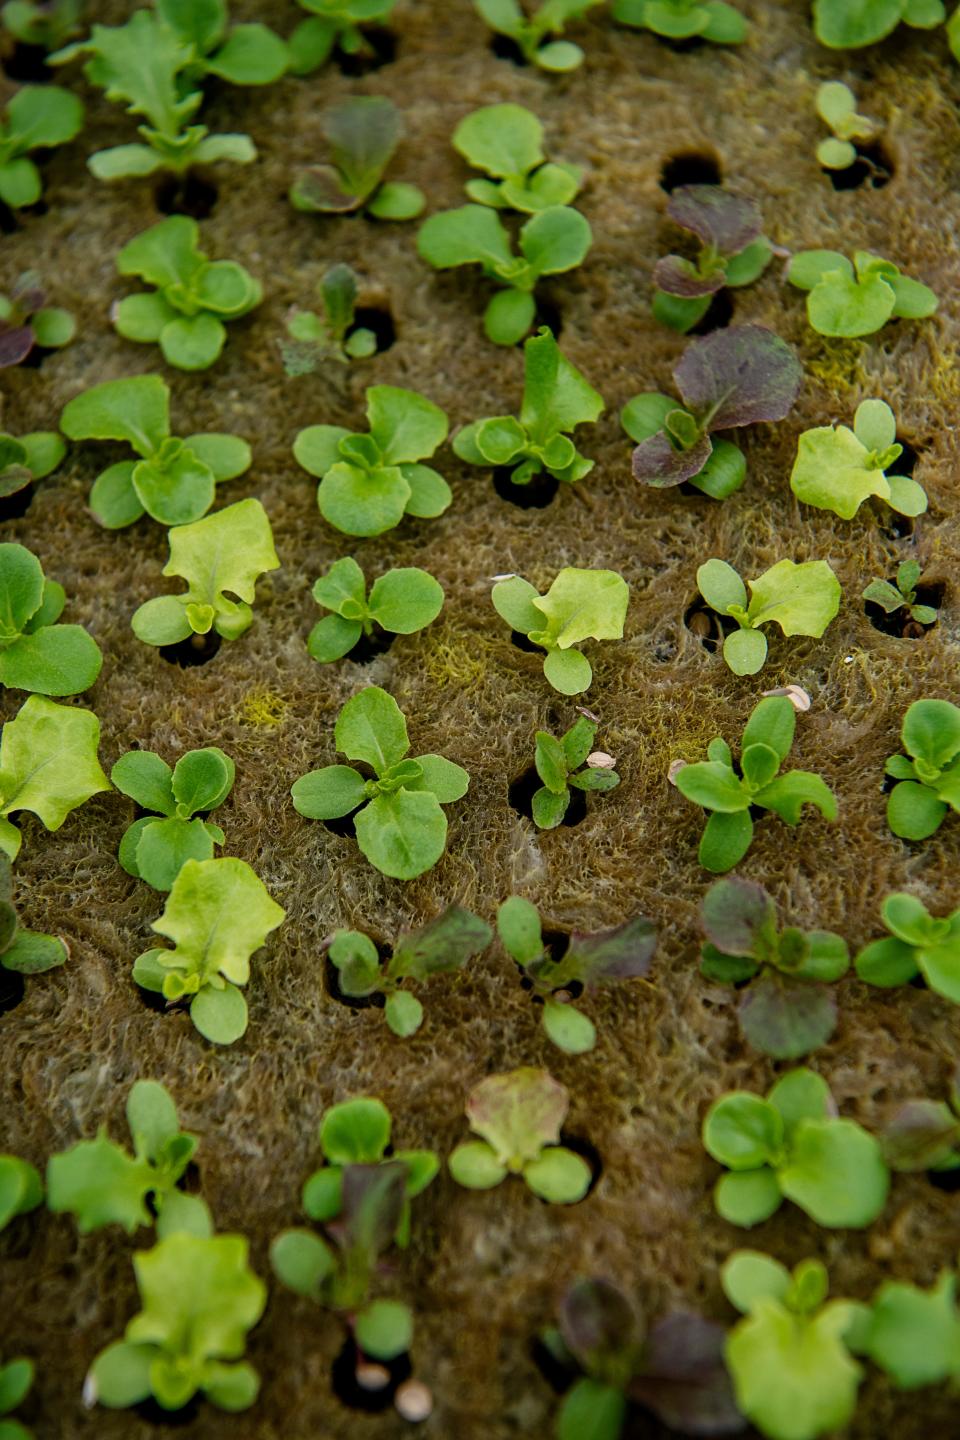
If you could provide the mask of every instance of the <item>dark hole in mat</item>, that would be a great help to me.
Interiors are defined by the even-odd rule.
[[[369,306],[371,307],[356,307],[354,314],[354,323],[348,335],[361,328],[369,330],[374,334],[376,342],[376,353],[383,353],[392,347],[396,340],[396,326],[389,308]]]
[[[510,783],[508,790],[508,802],[515,812],[525,818],[532,820],[532,803],[534,793],[541,788],[543,783],[535,767],[531,766]],[[585,792],[572,787],[570,791],[570,801],[566,812],[558,828],[576,826],[585,818],[587,811]]]
[[[924,624],[912,618],[906,606],[889,613],[880,605],[867,599],[864,603],[865,612],[873,627],[879,631],[895,638],[920,639],[936,625],[937,621]],[[928,585],[917,585],[914,603],[926,605],[938,610],[943,606],[946,589],[945,583],[935,583]],[[890,583],[894,583],[894,577],[890,577]]]
[[[368,1389],[358,1383],[356,1371],[360,1353],[355,1341],[348,1337],[333,1364],[331,1370],[332,1389],[340,1401],[351,1408],[370,1413],[379,1413],[391,1407],[396,1389],[412,1374],[412,1365],[408,1354],[403,1354],[389,1361],[373,1361],[389,1373],[387,1381],[380,1389]]]
[[[58,77],[46,64],[47,52],[43,46],[17,41],[14,45],[11,52],[3,58],[2,68],[9,78],[18,82],[35,84],[55,81]]]
[[[10,1011],[17,1007],[25,997],[25,977],[18,972],[8,970],[0,966],[0,1014]]]
[[[380,626],[375,624],[374,629],[371,635],[362,634],[353,647],[349,650],[344,658],[358,664],[365,665],[370,663],[380,655],[388,651],[397,637],[392,633],[383,630]]]
[[[879,190],[889,184],[895,173],[895,165],[892,157],[881,141],[856,146],[857,158],[853,164],[841,170],[823,169],[835,191],[850,191],[866,185],[869,189]]]
[[[722,182],[722,173],[720,165],[716,157],[704,151],[687,151],[668,158],[662,165],[659,182],[662,189],[668,193],[682,186],[697,184],[718,185]]]
[[[701,336],[730,325],[734,315],[734,301],[729,289],[724,288],[714,295],[705,314],[687,333],[691,335]]]
[[[385,27],[371,26],[363,28],[362,33],[365,44],[360,53],[348,54],[338,49],[335,57],[338,67],[343,75],[351,77],[362,76],[393,62],[396,57],[398,45],[397,38],[393,31]]]
[[[154,188],[155,207],[164,215],[185,215],[198,220],[206,218],[212,213],[218,197],[218,188],[214,178],[201,170],[188,170],[184,176],[166,171],[157,181]]]
[[[193,634],[182,641],[172,644],[158,647],[160,655],[168,662],[187,668],[206,664],[215,657],[221,646],[222,637],[212,630],[204,635]]]
[[[512,467],[495,467],[492,475],[493,487],[500,498],[522,509],[542,509],[549,505],[556,496],[560,483],[555,477],[544,471],[535,476],[526,484],[517,484],[512,481]]]
[[[0,522],[19,518],[25,514],[29,508],[33,499],[35,488],[35,482],[28,482],[25,486],[9,495],[0,497]]]
[[[527,67],[528,63],[519,45],[509,37],[495,32],[491,37],[489,44],[492,52],[497,58],[509,61],[519,67]]]
[[[326,989],[331,998],[350,1009],[357,1011],[372,1007],[382,1009],[385,1005],[385,995],[379,992],[368,996],[356,997],[345,994],[341,988],[339,973],[328,952],[324,957]],[[389,947],[376,943],[382,964],[386,963],[392,953]]]
[[[195,1396],[185,1405],[177,1410],[171,1411],[164,1408],[152,1397],[131,1407],[134,1413],[149,1424],[171,1428],[179,1428],[192,1424],[200,1414],[201,1404],[199,1396]]]
[[[928,1170],[926,1174],[929,1181],[935,1188],[950,1194],[960,1192],[960,1167],[952,1170]]]

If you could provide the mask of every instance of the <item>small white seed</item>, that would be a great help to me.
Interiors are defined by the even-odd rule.
[[[669,783],[674,786],[676,785],[676,776],[682,768],[683,768],[689,763],[682,759],[675,759],[670,764],[667,774],[667,778]]]
[[[355,1374],[357,1383],[362,1389],[370,1391],[378,1391],[383,1389],[390,1383],[390,1371],[382,1365],[368,1361],[363,1361],[357,1364]]]
[[[398,1387],[394,1399],[395,1408],[403,1420],[415,1423],[425,1421],[433,1411],[433,1397],[428,1387],[420,1381],[412,1379],[404,1382]]]
[[[795,709],[800,713],[808,711],[811,707],[812,702],[809,693],[795,683],[783,687],[779,687],[763,692],[764,697],[787,697]]]
[[[600,751],[596,751],[589,754],[585,762],[588,768],[607,769],[613,769],[617,763],[615,758],[605,752]]]

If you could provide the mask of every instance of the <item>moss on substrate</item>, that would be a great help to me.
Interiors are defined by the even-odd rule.
[[[4,425],[18,432],[51,426],[68,398],[100,379],[158,369],[171,383],[176,431],[234,430],[256,442],[251,474],[223,488],[221,503],[258,493],[270,515],[284,568],[261,583],[253,630],[203,666],[181,670],[132,638],[129,613],[159,587],[166,537],[148,521],[119,536],[95,528],[85,503],[104,454],[80,445],[2,536],[31,545],[102,644],[107,662],[90,699],[103,720],[106,765],[136,741],[166,755],[213,742],[238,758],[237,786],[217,818],[290,915],[253,970],[249,1034],[226,1052],[206,1046],[183,1015],[148,1010],[129,977],[161,902],[115,864],[129,802],[99,796],[51,836],[27,816],[17,895],[25,923],[65,933],[73,952],[65,968],[29,982],[24,1002],[0,1019],[3,1146],[36,1162],[121,1113],[129,1083],[149,1075],[171,1087],[185,1125],[201,1134],[202,1184],[220,1227],[249,1233],[261,1275],[271,1234],[297,1220],[299,1187],[316,1160],[315,1123],[331,1101],[368,1091],[391,1105],[398,1143],[448,1150],[465,1134],[461,1096],[476,1078],[521,1063],[546,1063],[574,1092],[570,1131],[596,1144],[605,1169],[588,1202],[568,1210],[545,1207],[520,1185],[472,1196],[441,1177],[417,1204],[414,1247],[397,1261],[396,1285],[417,1307],[416,1370],[435,1389],[435,1434],[489,1440],[547,1435],[554,1397],[531,1361],[529,1343],[572,1275],[595,1270],[625,1280],[650,1307],[681,1299],[727,1319],[716,1267],[744,1239],[791,1261],[814,1252],[829,1262],[835,1292],[865,1297],[888,1275],[928,1282],[956,1253],[955,1199],[916,1177],[897,1177],[885,1215],[864,1235],[821,1232],[791,1208],[747,1236],[715,1218],[698,1124],[709,1101],[731,1085],[766,1089],[776,1068],[742,1046],[731,993],[697,977],[696,911],[708,880],[695,861],[702,817],[665,783],[670,759],[696,759],[715,732],[735,740],[761,688],[799,682],[815,702],[799,723],[794,763],[824,773],[842,802],[836,829],[811,814],[796,832],[764,819],[742,872],[765,883],[799,924],[839,929],[855,947],[878,932],[878,904],[887,890],[908,885],[937,911],[955,903],[960,827],[954,820],[921,847],[902,844],[883,825],[882,769],[907,703],[925,693],[957,698],[957,596],[922,642],[895,641],[873,630],[858,599],[865,582],[914,554],[938,577],[957,574],[955,413],[957,401],[958,76],[940,35],[906,31],[870,51],[836,56],[812,44],[806,1],[742,3],[754,24],[747,47],[677,53],[598,14],[583,30],[587,65],[562,80],[496,60],[469,5],[397,4],[398,59],[359,81],[330,69],[262,91],[213,90],[203,118],[215,129],[248,129],[262,152],[253,168],[222,171],[218,203],[201,230],[210,253],[237,258],[266,282],[265,304],[231,329],[223,360],[198,378],[164,370],[156,350],[123,343],[109,327],[117,248],[153,219],[150,183],[94,184],[78,157],[132,137],[132,119],[91,91],[83,141],[45,164],[49,210],[3,241],[8,276],[34,264],[81,321],[79,340],[34,371],[4,372]],[[599,462],[583,490],[526,513],[495,499],[488,476],[441,454],[456,497],[446,517],[353,545],[319,520],[313,482],[289,453],[297,429],[320,420],[360,427],[366,383],[407,384],[446,407],[454,423],[517,409],[523,357],[488,346],[479,327],[488,287],[468,273],[434,276],[416,258],[413,227],[298,216],[283,199],[292,166],[319,154],[322,107],[350,93],[387,93],[403,108],[408,131],[394,174],[424,186],[433,209],[461,203],[466,170],[447,142],[455,122],[473,106],[508,97],[529,105],[546,121],[551,154],[588,165],[583,205],[597,237],[586,267],[559,285],[565,350],[607,399],[609,412],[581,446]],[[935,321],[893,325],[856,347],[829,345],[807,329],[802,295],[781,284],[779,262],[736,300],[735,319],[767,322],[797,346],[810,374],[794,415],[748,435],[749,481],[727,504],[635,487],[616,411],[634,391],[666,387],[685,341],[654,325],[648,307],[652,267],[671,239],[659,178],[664,161],[682,150],[716,152],[727,184],[756,196],[777,244],[877,249],[945,297]],[[373,1010],[354,1012],[325,995],[320,942],[338,924],[388,933],[425,920],[454,897],[486,914],[518,888],[561,925],[602,926],[640,909],[660,921],[664,938],[650,976],[587,1002],[601,1037],[592,1057],[563,1057],[547,1044],[513,966],[496,948],[459,978],[430,986],[424,1030],[402,1044]],[[565,728],[574,708],[546,687],[538,658],[518,651],[488,602],[491,576],[515,569],[544,585],[564,563],[620,568],[633,590],[626,642],[592,647],[596,680],[587,698],[624,781],[577,828],[540,836],[507,804],[508,781],[529,761],[535,728]],[[0,1354],[30,1353],[40,1373],[25,1413],[41,1440],[143,1440],[166,1432],[127,1413],[84,1416],[79,1398],[86,1365],[135,1310],[130,1241],[114,1230],[79,1239],[70,1219],[40,1215],[16,1222],[0,1239]],[[414,746],[458,759],[473,775],[469,798],[450,809],[450,846],[437,870],[406,887],[373,873],[352,843],[296,816],[286,792],[297,774],[333,759],[332,725],[343,700],[370,681],[387,686],[408,716]],[[814,1058],[844,1110],[871,1126],[901,1097],[942,1091],[958,1045],[957,1013],[926,991],[874,992],[844,980],[838,1033]],[[754,575],[780,557],[829,559],[844,585],[845,606],[822,642],[775,640],[762,676],[737,680],[683,625],[698,563],[712,553]],[[786,482],[801,429],[849,418],[862,397],[887,398],[915,448],[932,507],[908,540],[894,541],[869,505],[850,524],[796,505]],[[265,1382],[258,1406],[237,1418],[205,1408],[194,1430],[208,1440],[314,1434],[332,1440],[383,1440],[406,1432],[396,1417],[348,1413],[332,1396],[328,1371],[341,1343],[337,1323],[276,1290],[248,1349]],[[356,553],[369,578],[394,564],[422,564],[449,595],[442,618],[367,665],[316,666],[306,654],[313,578],[345,553]],[[311,304],[319,275],[343,259],[389,296],[399,340],[384,356],[296,381],[284,377],[276,346],[288,306]],[[835,193],[815,162],[814,85],[828,76],[850,80],[865,111],[887,118],[897,175],[885,190]],[[940,1390],[899,1397],[872,1373],[848,1436],[950,1434],[953,1405]],[[292,6],[248,0],[233,15],[293,27]],[[102,21],[123,18],[119,0],[96,7]]]

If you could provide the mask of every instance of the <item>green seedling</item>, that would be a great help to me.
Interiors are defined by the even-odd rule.
[[[908,621],[916,625],[925,627],[937,623],[938,611],[935,607],[917,602],[917,586],[922,570],[921,565],[912,559],[899,564],[894,582],[877,579],[870,582],[861,594],[863,599],[881,607],[888,616],[905,610]]]
[[[352,766],[330,765],[301,776],[290,789],[296,811],[310,819],[331,820],[353,814],[357,842],[362,853],[383,875],[408,881],[432,868],[442,856],[446,844],[447,822],[442,806],[461,799],[469,785],[469,774],[458,765],[434,753],[408,759],[410,746],[405,719],[395,700],[378,686],[367,686],[342,707],[334,731],[336,749],[375,773],[371,780]]]
[[[173,942],[173,948],[157,947],[140,954],[133,967],[133,980],[144,989],[162,995],[168,1002],[189,1001],[190,1017],[199,1033],[215,1044],[229,1045],[247,1031],[247,1004],[240,988],[250,979],[250,958],[285,918],[285,911],[272,899],[263,883],[246,862],[232,857],[207,860],[185,859],[173,882],[162,916],[150,928]]]
[[[297,174],[288,193],[295,209],[309,213],[351,214],[362,210],[373,219],[401,221],[413,219],[421,213],[427,201],[422,191],[412,184],[382,180],[403,133],[400,113],[390,100],[381,96],[354,96],[325,111],[320,128],[330,148],[330,163],[311,166]]]
[[[798,564],[788,558],[778,562],[755,580],[749,581],[750,599],[742,579],[733,567],[720,559],[710,559],[697,569],[697,584],[701,595],[711,609],[736,621],[738,629],[725,636],[722,656],[734,675],[752,675],[758,673],[766,662],[768,642],[760,627],[769,623],[777,623],[785,636],[804,635],[820,638],[838,612],[842,595],[840,584],[830,566],[824,561],[811,561]]]
[[[72,340],[76,332],[76,320],[68,310],[46,305],[47,297],[37,271],[28,271],[21,275],[7,295],[0,295],[0,369],[22,364],[35,348],[50,350],[62,348]]]
[[[960,1004],[960,909],[945,917],[934,917],[917,897],[899,891],[886,896],[881,908],[882,920],[890,935],[867,945],[856,957],[856,971],[860,978],[873,985],[889,988],[908,984],[920,974],[930,988],[955,1004]]]
[[[629,598],[628,585],[617,572],[606,570],[587,570],[568,567],[559,572],[544,596],[531,583],[515,575],[497,582],[490,597],[496,611],[512,628],[547,652],[543,664],[545,678],[553,688],[566,695],[578,694],[588,689],[593,677],[591,663],[578,647],[587,638],[598,640],[621,639]]]
[[[307,75],[323,65],[335,48],[348,57],[364,57],[373,53],[373,49],[365,35],[362,26],[379,22],[385,23],[389,18],[396,0],[297,0],[302,8],[309,12],[309,17],[298,24],[288,42],[289,68],[296,75]]]
[[[832,132],[830,137],[821,141],[816,150],[817,161],[825,169],[835,171],[847,170],[860,157],[855,141],[869,142],[875,138],[880,128],[874,121],[857,113],[855,93],[846,85],[838,81],[825,81],[819,87],[816,94],[816,111]]]
[[[279,342],[287,376],[297,376],[314,373],[327,358],[348,365],[352,360],[371,357],[377,351],[377,337],[371,329],[355,325],[357,290],[357,276],[350,266],[338,263],[327,270],[316,289],[323,313],[294,308],[286,320],[287,338]]]
[[[100,723],[93,711],[62,705],[39,695],[30,695],[14,718],[4,723],[0,740],[0,852],[15,861],[23,838],[8,817],[15,811],[27,810],[35,814],[48,831],[60,829],[68,814],[94,795],[112,788],[100,765],[97,754],[100,737]]]
[[[0,119],[0,200],[13,211],[36,204],[42,197],[42,180],[37,166],[28,156],[31,151],[51,148],[67,143],[79,133],[84,124],[84,108],[80,100],[70,92],[58,86],[42,85],[24,85],[9,100]]]
[[[16,1156],[0,1153],[0,1233],[18,1216],[31,1212],[41,1204],[43,1199],[43,1184],[39,1173],[34,1166]]]
[[[762,232],[762,215],[754,201],[724,190],[718,185],[690,185],[677,188],[670,194],[666,211],[674,223],[697,238],[701,250],[694,261],[673,253],[658,261],[654,271],[655,294],[652,307],[655,318],[680,333],[687,333],[704,318],[714,297],[725,287],[738,288],[754,283],[770,263],[774,251]]]
[[[813,17],[815,34],[820,43],[834,49],[860,48],[876,43],[892,33],[901,22],[909,26],[926,30],[935,27],[946,19],[946,10],[942,0],[853,0],[813,0]]]
[[[470,201],[497,209],[533,214],[551,206],[567,206],[574,200],[581,186],[583,172],[580,167],[561,162],[547,162],[543,147],[543,127],[537,116],[522,106],[510,102],[480,107],[458,123],[452,138],[453,147],[475,168],[484,171],[489,178],[475,178],[468,181],[465,188]]]
[[[745,1090],[724,1094],[708,1108],[701,1134],[706,1151],[727,1169],[713,1190],[716,1210],[729,1223],[748,1228],[765,1221],[779,1209],[784,1199],[792,1201],[820,1227],[865,1229],[882,1213],[889,1189],[889,1175],[878,1140],[852,1120],[837,1117],[835,1104],[825,1081],[811,1070],[798,1068],[780,1077],[765,1099]]]
[[[0,20],[3,26],[21,44],[50,52],[59,48],[80,32],[85,0],[7,0],[0,11]]]
[[[155,14],[189,53],[179,68],[178,87],[181,92],[198,90],[208,75],[238,86],[260,86],[274,83],[287,70],[289,55],[285,42],[261,22],[230,25],[226,0],[153,0]]]
[[[796,770],[778,774],[792,747],[797,713],[787,696],[773,696],[760,700],[748,720],[742,737],[740,766],[735,768],[730,747],[721,737],[715,737],[707,748],[708,761],[682,765],[672,781],[686,798],[711,812],[699,846],[699,861],[706,870],[722,874],[736,866],[747,852],[753,837],[754,823],[750,813],[752,806],[771,811],[792,827],[799,823],[804,803],[814,805],[829,822],[837,819],[837,799],[819,774]]]
[[[793,255],[785,276],[795,287],[808,293],[806,305],[809,325],[821,335],[836,338],[854,338],[876,333],[890,320],[895,318],[918,319],[930,317],[938,309],[939,299],[929,287],[903,275],[893,263],[869,252],[856,251],[852,262],[841,253],[828,250],[810,250]]]
[[[891,1170],[904,1173],[929,1172],[939,1174],[960,1169],[960,1070],[954,1069],[946,1102],[924,1098],[910,1099],[899,1106],[885,1125],[881,1137],[884,1157]]]
[[[13,903],[13,880],[11,863],[6,854],[0,853],[0,968],[26,976],[43,973],[64,964],[69,954],[66,944],[61,938],[24,928],[20,925],[16,908]],[[9,1196],[20,1187],[11,1180],[7,1185],[0,1162],[0,1229],[3,1228],[2,1216],[9,1203]],[[9,1191],[5,1204],[4,1191]]]
[[[514,253],[511,237],[495,210],[485,205],[470,204],[430,216],[418,231],[417,248],[423,260],[440,270],[471,264],[481,265],[484,276],[502,287],[487,304],[483,321],[485,334],[494,344],[511,346],[521,341],[533,324],[536,312],[535,289],[542,276],[568,272],[583,263],[592,243],[592,231],[583,214],[565,205],[552,205],[535,213],[521,228],[518,239],[520,255]]]
[[[648,31],[667,39],[675,41],[694,39],[719,44],[739,44],[745,40],[748,32],[747,22],[737,9],[723,0],[615,0],[612,12],[614,21]]]
[[[474,7],[482,20],[495,32],[504,36],[516,45],[525,61],[549,72],[566,72],[578,67],[585,58],[582,48],[572,42],[551,38],[564,34],[567,24],[582,17],[601,0],[542,0],[532,14],[526,14],[518,0],[473,0]]]
[[[885,773],[896,781],[887,801],[887,821],[892,832],[899,837],[913,841],[926,839],[937,831],[950,810],[960,813],[960,709],[949,701],[924,698],[911,704],[905,714],[901,730],[904,754],[892,755],[886,762]]]
[[[127,442],[140,459],[113,463],[97,477],[90,494],[90,510],[101,525],[114,530],[132,524],[146,513],[160,524],[171,526],[187,524],[202,518],[214,502],[217,484],[239,476],[251,466],[251,447],[239,437],[218,433],[197,434],[181,439],[171,434],[169,415],[170,388],[158,375],[143,375],[100,383],[69,401],[61,416],[61,429],[72,440],[107,440]]]
[[[843,425],[818,427],[804,432],[799,437],[797,455],[790,479],[791,490],[803,503],[835,513],[844,519],[852,519],[865,499],[876,497],[898,513],[913,517],[925,512],[928,504],[926,493],[918,482],[907,476],[885,473],[902,456],[903,448],[896,440],[896,420],[891,408],[879,399],[868,399],[859,405],[855,414],[853,430]]]
[[[371,638],[376,631],[392,634],[412,634],[427,627],[439,614],[444,602],[444,592],[439,583],[425,571],[412,567],[393,569],[376,579],[367,597],[365,577],[358,564],[349,556],[337,561],[314,584],[312,594],[318,605],[331,611],[314,625],[307,642],[308,653],[319,663],[329,663],[348,655],[363,637]]]
[[[0,686],[52,696],[74,695],[93,686],[100,672],[103,657],[95,640],[80,625],[57,623],[67,601],[63,586],[45,578],[40,562],[32,552],[15,542],[0,545]]]
[[[948,1384],[952,1392],[960,1378],[960,1309],[957,1302],[957,1273],[944,1268],[932,1287],[923,1289],[909,1282],[885,1281],[874,1297],[861,1339],[860,1351],[879,1367],[898,1389],[912,1391],[924,1386]]]
[[[35,1372],[33,1362],[25,1358],[19,1358],[4,1363],[0,1362],[0,1440],[34,1440],[34,1432],[10,1417],[11,1412],[23,1402],[33,1383]]]
[[[572,932],[566,948],[554,955],[552,946],[544,937],[540,917],[535,906],[523,897],[511,896],[498,908],[497,929],[503,945],[531,983],[533,996],[542,1004],[542,1026],[549,1038],[562,1050],[578,1055],[594,1049],[597,1033],[592,1021],[578,1009],[571,997],[570,987],[578,985],[584,993],[618,981],[647,975],[657,944],[656,926],[639,915],[614,928],[593,933]]]
[[[571,788],[586,792],[605,792],[617,787],[620,781],[611,756],[593,750],[597,727],[596,722],[582,715],[560,739],[544,731],[535,732],[535,768],[543,784],[532,796],[532,818],[539,829],[554,829],[563,822],[572,797]]]
[[[235,779],[234,761],[216,746],[189,751],[180,756],[173,770],[156,752],[134,749],[121,756],[110,772],[114,786],[144,810],[153,812],[133,821],[121,839],[118,857],[123,870],[160,891],[169,891],[186,859],[205,861],[214,859],[214,846],[226,843],[223,830],[205,817],[228,798]]]
[[[66,452],[66,447],[61,437],[53,432],[34,432],[18,437],[0,431],[0,498],[5,498],[25,489],[54,471],[59,466]]]

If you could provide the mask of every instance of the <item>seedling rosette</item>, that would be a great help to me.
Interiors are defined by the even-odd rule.
[[[564,163],[547,162],[543,147],[543,127],[537,116],[519,104],[506,103],[480,107],[460,121],[452,137],[452,145],[472,166],[486,172],[488,179],[475,178],[468,181],[465,188],[470,200],[497,209],[533,214],[552,205],[569,205],[579,191],[582,175],[580,167]]]
[[[675,253],[659,260],[655,268],[653,312],[658,320],[680,333],[687,333],[706,315],[712,300],[724,287],[739,288],[756,282],[774,256],[770,243],[762,234],[762,216],[755,202],[714,185],[692,185],[675,188],[667,202],[667,213],[676,225],[694,235],[700,242],[700,252],[693,262]]]
[[[76,332],[75,317],[64,308],[47,305],[47,295],[38,272],[28,271],[21,275],[7,295],[0,295],[0,369],[15,366],[26,360],[34,349],[50,350],[62,348],[72,340]]]
[[[887,821],[894,835],[913,841],[923,840],[936,832],[950,811],[960,812],[960,709],[951,702],[938,699],[922,699],[911,704],[906,711],[901,730],[904,754],[892,755],[886,762],[885,773],[896,781],[887,801]]]
[[[355,96],[326,111],[322,123],[322,132],[330,147],[331,163],[309,166],[296,176],[288,193],[295,209],[309,213],[349,214],[362,210],[374,219],[402,221],[414,218],[422,212],[426,202],[423,192],[411,184],[382,180],[402,135],[402,124],[399,112],[390,100],[379,96]]]
[[[945,917],[932,916],[920,899],[905,892],[896,892],[886,896],[881,908],[881,916],[890,936],[870,943],[856,956],[856,971],[860,978],[873,985],[889,988],[909,984],[919,974],[931,989],[955,1004],[960,1004],[960,909]]]
[[[437,617],[444,603],[444,590],[432,576],[416,567],[404,567],[388,571],[374,582],[368,596],[363,572],[352,558],[346,557],[335,562],[327,573],[314,583],[312,594],[318,605],[331,611],[314,625],[307,642],[308,653],[319,663],[330,663],[347,655],[362,638],[372,638],[376,629],[391,634],[411,634],[423,629]]]
[[[710,559],[697,569],[697,585],[706,603],[715,611],[736,621],[738,628],[726,636],[723,646],[723,658],[733,673],[740,675],[757,674],[767,659],[767,640],[761,629],[764,624],[777,623],[785,636],[804,635],[820,638],[838,612],[842,594],[840,585],[829,565],[823,561],[811,561],[798,564],[788,558],[778,562],[755,580],[748,581],[751,594],[748,602],[746,587],[735,569],[720,559]]]
[[[799,437],[797,455],[790,479],[791,490],[803,503],[835,513],[844,519],[852,519],[864,501],[875,496],[898,513],[913,517],[925,512],[928,504],[926,493],[918,482],[907,476],[886,473],[902,455],[903,447],[896,441],[896,422],[893,412],[882,400],[868,399],[858,405],[852,430],[844,425],[818,427],[804,432]]]
[[[0,686],[28,690],[41,695],[64,696],[78,693],[94,685],[102,665],[102,655],[96,641],[80,625],[57,623],[67,601],[63,586],[46,578],[39,561],[28,549],[16,543],[1,543],[0,548]]]
[[[110,772],[113,784],[146,811],[156,811],[133,821],[121,839],[118,858],[124,870],[161,891],[169,891],[185,860],[211,860],[214,856],[214,846],[225,844],[224,830],[205,817],[228,798],[235,778],[234,761],[216,746],[184,753],[172,769],[155,751],[133,750],[120,757]]]
[[[748,27],[743,15],[725,0],[615,0],[612,15],[617,22],[645,30],[672,41],[701,40],[717,44],[740,44],[746,39]]]
[[[544,676],[553,688],[566,695],[578,694],[588,689],[593,677],[591,663],[578,647],[588,637],[598,640],[622,638],[629,595],[628,585],[617,572],[606,570],[585,570],[568,567],[559,572],[545,595],[540,595],[534,586],[516,574],[494,585],[490,598],[497,612],[512,628],[546,651]]]
[[[810,250],[793,255],[785,275],[790,284],[807,293],[807,316],[811,327],[824,336],[836,338],[857,338],[877,332],[892,318],[918,319],[927,318],[936,312],[939,302],[934,292],[927,286],[902,274],[894,263],[869,252],[856,251],[852,262],[841,253],[827,250]]]
[[[528,15],[517,0],[473,0],[474,8],[491,29],[516,43],[525,61],[549,72],[566,72],[579,66],[585,57],[581,47],[569,41],[551,38],[563,34],[568,21],[582,18],[600,0],[544,0]]]

